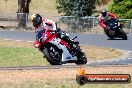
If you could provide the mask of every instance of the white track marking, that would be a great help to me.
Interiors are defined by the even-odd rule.
[[[8,39],[4,39],[2,40],[11,41],[22,42],[26,42],[33,43],[33,41],[31,41],[19,40]]]

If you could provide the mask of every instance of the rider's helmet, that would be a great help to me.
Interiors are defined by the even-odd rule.
[[[104,18],[107,14],[107,10],[105,9],[104,8],[101,12],[101,13]]]
[[[37,28],[38,28],[38,27],[42,22],[42,17],[38,14],[33,14],[31,17],[32,23],[33,21],[33,26]]]

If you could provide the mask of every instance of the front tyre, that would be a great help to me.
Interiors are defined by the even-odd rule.
[[[60,53],[58,48],[54,46],[50,46],[52,47],[48,47],[44,48],[43,52],[44,56],[51,65],[62,65],[61,60],[61,53]]]

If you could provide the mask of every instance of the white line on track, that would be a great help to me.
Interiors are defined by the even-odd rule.
[[[33,41],[31,41],[19,40],[8,39],[4,39],[2,40],[11,41],[22,42],[22,41],[25,42],[33,43]]]

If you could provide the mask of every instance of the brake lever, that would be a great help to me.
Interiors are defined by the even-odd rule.
[[[74,40],[78,37],[76,35],[72,40]]]

